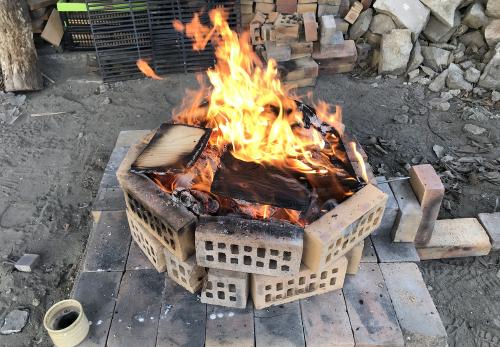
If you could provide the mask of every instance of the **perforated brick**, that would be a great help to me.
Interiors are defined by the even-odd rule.
[[[387,195],[373,185],[369,184],[363,188],[338,206],[324,215],[316,221],[305,227],[304,236],[304,247],[303,262],[313,271],[317,271],[325,265],[338,259],[344,255],[365,238],[379,226],[383,215],[387,199]]]
[[[251,274],[251,293],[255,308],[260,309],[273,305],[281,304],[342,288],[344,281],[348,262],[345,257],[342,257],[335,262],[329,264],[318,271],[313,271],[302,265],[301,270],[298,274],[279,277]]]
[[[303,232],[301,228],[287,223],[268,222],[242,219],[231,217],[201,217],[195,234],[197,263],[202,266],[214,268],[276,276],[296,273],[300,270],[303,242]]]
[[[164,251],[168,276],[174,280],[177,283],[192,293],[198,292],[202,286],[206,276],[206,269],[197,265],[195,256],[194,255],[184,261],[181,261],[167,250]]]
[[[134,214],[127,210],[126,212],[132,237],[142,251],[153,265],[158,272],[164,272],[166,269],[166,265],[164,253],[164,248],[161,243],[156,240],[156,238],[151,235],[147,228],[142,221],[137,218]]]
[[[201,297],[201,301],[204,303],[239,308],[245,308],[247,303],[249,287],[248,284],[248,274],[246,273],[225,270],[217,269],[209,269],[206,280],[203,286]]]

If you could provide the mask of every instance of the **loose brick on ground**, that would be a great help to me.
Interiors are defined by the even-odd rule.
[[[297,273],[300,268],[303,244],[303,230],[288,223],[266,222],[228,217],[201,217],[196,232],[196,251],[197,263],[201,266],[253,273],[257,273],[276,276]]]
[[[204,303],[239,308],[245,308],[247,304],[248,293],[249,289],[248,277],[247,273],[210,268],[208,272],[207,278],[203,286],[201,297],[201,301]]]
[[[184,261],[181,261],[167,250],[164,250],[165,259],[167,267],[167,272],[170,278],[190,292],[194,294],[200,290],[206,277],[206,272],[204,267],[200,267],[196,262],[196,258],[194,255]]]
[[[26,253],[18,259],[14,265],[14,266],[18,271],[25,272],[32,272],[35,267],[36,267],[40,260],[40,256],[37,254],[32,254]]]
[[[417,251],[422,261],[423,260],[460,257],[475,256],[481,256],[489,254],[491,248],[491,244],[487,233],[476,218],[463,218],[459,219],[454,219],[440,220],[436,221],[434,231],[430,240],[425,246],[417,246]]]
[[[406,263],[394,263],[390,264],[379,264],[398,319],[405,341],[405,346],[410,347],[420,347],[424,346],[441,347],[447,346],[447,334],[433,301],[429,293],[426,285],[416,264]]]
[[[343,257],[333,263],[330,263],[318,271],[312,271],[303,265],[301,270],[298,274],[285,276],[270,276],[251,274],[251,292],[255,308],[260,309],[273,305],[281,304],[312,296],[318,294],[342,288],[347,267],[347,259]]]
[[[392,240],[395,242],[414,242],[417,232],[422,220],[422,212],[418,201],[408,181],[394,181],[389,183],[398,204],[399,210],[392,232]]]
[[[480,213],[478,216],[479,220],[482,224],[488,234],[489,235],[493,250],[500,250],[500,211],[495,213]]]
[[[377,183],[379,182],[383,182],[387,180],[385,176],[376,177],[377,187],[385,193],[387,194],[388,198],[386,206],[382,220],[380,225],[371,235],[390,234],[394,227],[399,211],[399,207],[393,192],[391,188],[388,183]]]
[[[359,268],[359,264],[360,264],[363,253],[364,245],[365,244],[364,240],[363,240],[352,248],[346,255],[347,261],[348,259],[348,264],[346,273],[349,275],[354,275],[358,272]]]

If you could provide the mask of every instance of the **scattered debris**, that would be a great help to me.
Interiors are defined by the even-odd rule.
[[[32,272],[32,271],[37,265],[41,257],[37,254],[25,254],[15,263],[15,267],[18,271],[27,272]]]
[[[0,91],[0,123],[5,123],[11,126],[22,114],[22,107],[26,100],[26,95],[20,94],[16,95],[11,92],[3,93],[5,92]]]
[[[4,335],[8,335],[21,332],[26,325],[28,321],[29,315],[29,311],[24,309],[15,309],[6,315],[2,326],[0,329],[0,334]]]

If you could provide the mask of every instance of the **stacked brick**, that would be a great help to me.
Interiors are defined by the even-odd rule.
[[[245,309],[249,296],[253,298],[254,306],[258,309],[293,301],[342,288],[348,265],[348,256],[352,267],[358,267],[359,259],[354,255],[362,252],[361,244],[381,223],[387,195],[370,183],[315,222],[303,228],[286,222],[241,219],[233,217],[194,216],[191,212],[174,202],[169,195],[160,189],[152,181],[129,172],[130,165],[150,140],[150,135],[130,149],[118,171],[117,176],[125,196],[127,217],[133,239],[158,271],[163,272],[175,282],[193,294],[201,291],[201,301],[205,303]],[[293,30],[278,31],[278,38],[288,37]]]

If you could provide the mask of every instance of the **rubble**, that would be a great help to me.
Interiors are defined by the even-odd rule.
[[[472,91],[473,87],[471,83],[467,82],[464,77],[464,73],[457,64],[450,64],[449,68],[448,69],[448,75],[446,80],[446,84],[448,88],[453,89],[459,89],[463,90]]]
[[[353,40],[356,40],[366,33],[369,28],[372,21],[373,14],[373,10],[371,8],[367,10],[362,12],[359,16],[355,23],[350,27],[349,32],[349,38]]]
[[[404,73],[406,70],[412,49],[411,33],[410,30],[402,29],[394,29],[388,34],[383,35],[380,50],[381,55],[378,70],[379,74],[394,74],[398,75]]]
[[[465,71],[464,76],[465,80],[472,83],[476,83],[478,82],[481,75],[481,72],[475,68],[473,67],[471,67]]]
[[[490,89],[495,90],[500,90],[500,44],[497,44],[495,51],[496,53],[484,69],[483,73],[480,78],[479,82],[479,86]]]
[[[448,69],[446,69],[437,76],[432,83],[429,84],[429,88],[430,90],[435,92],[439,92],[444,88],[446,84],[446,80],[448,76]]]
[[[16,309],[11,311],[6,315],[2,326],[0,329],[0,334],[4,335],[8,335],[21,332],[23,328],[24,328],[28,321],[29,315],[29,311],[22,309]]]
[[[408,29],[418,35],[424,28],[429,18],[430,10],[426,7],[418,0],[392,1],[394,0],[376,0],[373,6],[378,13],[386,14],[392,17],[396,24],[400,27]]]
[[[391,17],[385,14],[380,13],[374,16],[369,27],[370,32],[381,35],[388,33],[389,33],[394,29],[396,29],[396,26],[394,22],[391,18]]]
[[[486,130],[486,129],[475,125],[473,124],[465,124],[464,127],[464,131],[472,135],[480,135],[487,131]]]
[[[488,45],[488,46],[492,48],[496,46],[496,44],[500,43],[500,19],[495,19],[497,20],[492,20],[485,28],[484,33],[485,39]]]
[[[455,12],[458,7],[464,0],[445,0],[447,1],[439,0],[421,0],[424,5],[428,7],[434,16],[444,23],[450,27],[453,27],[454,25]]]
[[[496,18],[500,18],[500,2],[499,2],[496,0],[488,0],[488,2],[486,8],[486,14],[490,17]]]
[[[436,17],[431,15],[428,23],[423,31],[425,37],[432,42],[438,43],[442,43],[446,42],[450,39],[457,29],[457,28],[460,23],[460,15],[457,13],[455,21],[457,24],[451,27],[437,19]]]
[[[447,67],[450,54],[450,52],[446,50],[437,47],[429,46],[423,46],[422,49],[422,54],[424,58],[424,64],[432,69],[437,72],[441,72],[446,65]]]
[[[416,70],[423,62],[424,58],[422,54],[421,47],[420,43],[417,41],[414,46],[410,56],[410,59],[408,65],[408,71]]]
[[[483,5],[479,2],[476,2],[470,5],[464,15],[463,21],[462,22],[470,28],[478,29],[488,24],[489,20],[485,13]]]

